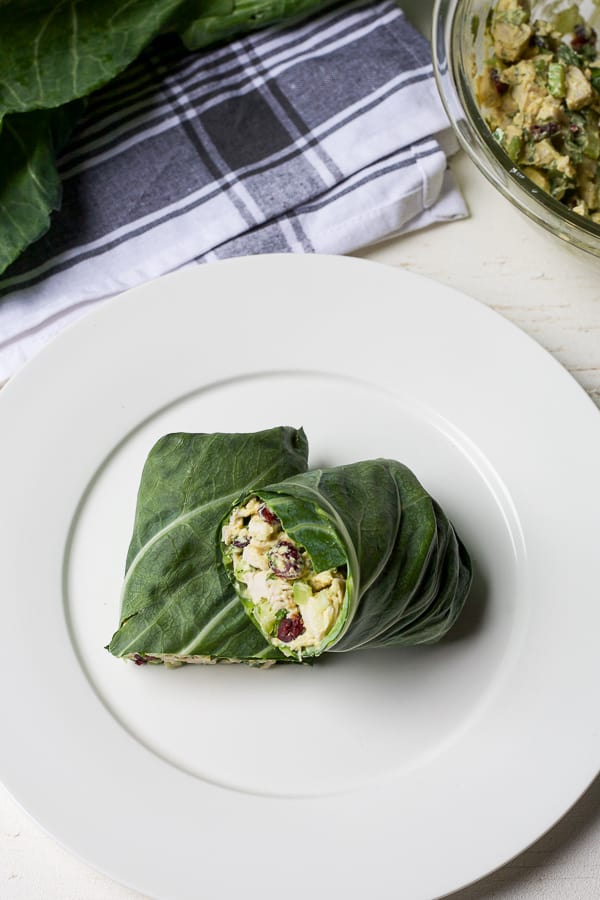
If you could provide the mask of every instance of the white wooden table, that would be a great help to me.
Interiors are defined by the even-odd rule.
[[[462,153],[451,164],[470,208],[471,218],[391,241],[355,255],[422,274],[459,289],[491,307],[523,329],[562,362],[600,407],[600,261],[580,257],[533,226],[494,191]],[[600,896],[600,778],[559,824],[512,862],[473,886],[452,895],[452,900],[598,900]],[[136,900],[140,895],[109,880],[72,856],[28,818],[0,786],[0,899],[5,900]],[[402,5],[426,32],[431,3],[413,0]]]

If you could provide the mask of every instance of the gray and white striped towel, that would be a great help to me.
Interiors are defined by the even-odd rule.
[[[190,55],[174,39],[158,42],[124,74],[94,96],[85,118],[60,161],[64,190],[62,210],[54,215],[51,229],[0,277],[0,381],[10,376],[51,337],[102,299],[182,266],[238,255],[277,252],[345,253],[391,235],[466,215],[464,204],[447,171],[446,155],[455,149],[433,80],[429,45],[391,0],[375,3],[351,3],[290,27],[272,27],[212,50]]]

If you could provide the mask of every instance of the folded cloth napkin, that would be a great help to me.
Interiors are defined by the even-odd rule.
[[[131,68],[92,98],[88,112],[58,164],[63,181],[63,204],[46,235],[29,248],[0,279],[0,381],[10,376],[52,336],[103,299],[177,268],[231,256],[275,252],[346,253],[391,235],[467,215],[462,199],[447,170],[446,155],[456,149],[434,84],[429,45],[392,1],[369,3],[362,1],[326,12],[293,26],[275,26],[208,51],[187,54],[175,39],[155,43]]]

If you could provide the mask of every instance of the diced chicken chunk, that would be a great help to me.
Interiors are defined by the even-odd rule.
[[[558,119],[560,115],[561,107],[561,100],[553,97],[538,83],[535,66],[533,60],[523,60],[503,70],[502,79],[512,87],[512,96],[519,110],[518,116],[519,122],[525,126]]]
[[[499,0],[494,11],[491,28],[491,33],[494,44],[494,50],[499,59],[508,62],[518,60],[527,48],[533,31],[529,23],[529,4],[524,0]]]
[[[575,170],[568,156],[560,154],[552,144],[549,139],[545,139],[534,144],[532,156],[528,160],[532,165],[547,169],[553,169],[568,177],[572,178],[576,175]]]
[[[579,110],[589,104],[593,98],[593,89],[591,84],[586,77],[583,71],[572,65],[567,67],[566,76],[566,94],[565,101],[568,108],[573,111]]]

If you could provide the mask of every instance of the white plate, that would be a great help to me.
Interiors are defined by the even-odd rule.
[[[74,326],[25,368],[0,395],[2,620],[0,776],[21,804],[66,846],[112,877],[153,897],[173,899],[326,896],[431,899],[477,879],[524,848],[559,818],[594,778],[600,762],[599,682],[600,416],[590,400],[558,364],[520,331],[483,306],[437,284],[382,266],[347,258],[272,256],[225,262],[172,275],[122,296]],[[450,637],[435,647],[340,654],[311,667],[281,667],[266,671],[237,667],[139,668],[114,659],[103,649],[117,624],[119,590],[142,464],[153,441],[167,431],[248,431],[283,423],[306,427],[313,464],[332,464],[376,456],[393,456],[409,464],[451,517],[473,555],[476,577],[470,604]]]

